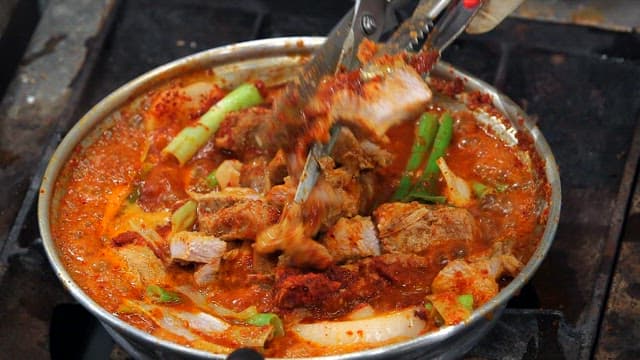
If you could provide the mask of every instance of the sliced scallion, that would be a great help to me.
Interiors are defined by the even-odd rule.
[[[153,301],[159,303],[178,303],[182,301],[182,300],[179,294],[171,291],[166,290],[161,287],[157,285],[149,285],[146,290],[147,296]]]
[[[284,336],[284,329],[282,321],[277,314],[273,313],[258,313],[246,320],[248,324],[259,326],[265,326],[269,325],[273,326],[274,332],[274,336]]]

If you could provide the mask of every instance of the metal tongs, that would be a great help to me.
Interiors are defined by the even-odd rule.
[[[285,105],[276,103],[276,112],[294,111],[300,113],[306,104],[314,95],[318,84],[324,76],[336,73],[342,68],[355,69],[360,65],[356,57],[358,47],[364,38],[377,42],[394,27],[394,16],[404,0],[356,0],[354,8],[344,16],[328,36],[323,46],[314,53],[314,57],[305,65],[301,74],[285,89],[284,98],[290,98],[296,93],[297,102],[293,107],[289,104]],[[402,23],[391,35],[380,51],[386,54],[393,54],[403,51],[415,51],[420,49],[423,42],[432,49],[441,53],[450,43],[462,33],[483,4],[483,0],[421,0],[410,18]],[[330,131],[329,141],[324,144],[315,142],[307,157],[303,171],[300,177],[294,199],[295,203],[304,203],[317,182],[320,171],[318,159],[330,154],[340,131],[340,125],[334,125]]]

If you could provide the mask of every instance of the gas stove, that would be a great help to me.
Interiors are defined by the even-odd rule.
[[[470,359],[640,358],[640,220],[640,190],[636,173],[640,156],[640,37],[637,33],[511,18],[486,35],[461,37],[445,52],[445,60],[499,88],[533,116],[550,144],[560,167],[563,191],[563,211],[553,247],[533,279],[512,299],[496,327],[466,356]],[[0,41],[4,69],[8,70],[0,80],[0,184],[4,189],[0,194],[0,356],[9,358],[98,359],[125,359],[131,356],[114,343],[95,318],[74,302],[58,281],[46,260],[39,236],[35,204],[44,167],[60,139],[79,117],[108,93],[133,78],[157,66],[186,55],[220,45],[261,38],[296,35],[325,35],[352,5],[351,1],[287,1],[237,0],[233,1],[107,0],[50,0],[39,15],[35,1],[19,1]],[[17,16],[40,21],[17,21]]]

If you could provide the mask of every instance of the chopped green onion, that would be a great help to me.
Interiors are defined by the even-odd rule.
[[[417,170],[420,165],[423,161],[424,156],[431,147],[437,132],[438,124],[436,116],[431,113],[424,113],[420,118],[415,140],[411,150],[411,154],[409,158],[404,172],[401,178],[397,189],[393,196],[393,200],[400,200],[406,197],[411,186],[411,176],[413,171]]]
[[[188,230],[195,223],[197,216],[197,202],[193,200],[189,200],[174,212],[171,217],[171,229],[174,234],[181,231]]]
[[[153,164],[148,162],[144,162],[142,166],[142,174],[145,175],[149,173],[153,168],[154,166]]]
[[[215,303],[210,303],[205,304],[204,309],[206,310],[210,310],[214,311],[217,315],[221,316],[234,318],[242,320],[248,319],[258,314],[256,307],[252,305],[241,311],[237,312],[233,311]]]
[[[440,119],[440,125],[438,128],[434,141],[433,148],[423,172],[414,188],[421,191],[433,191],[437,177],[440,171],[436,161],[445,154],[451,140],[453,132],[453,120],[450,114],[447,112],[442,115]]]
[[[490,187],[479,182],[472,182],[472,189],[475,194],[478,198],[482,198],[486,195],[492,190]]]
[[[177,293],[166,290],[156,285],[149,285],[146,290],[147,295],[152,301],[160,303],[178,303],[182,301],[181,296]]]
[[[277,314],[273,313],[258,313],[246,320],[248,324],[259,326],[265,326],[269,325],[273,326],[274,332],[274,336],[280,336],[284,335],[284,329],[282,321]]]
[[[412,191],[405,197],[405,201],[417,200],[429,203],[444,204],[446,201],[446,197],[437,195],[431,195],[425,192],[417,191]]]
[[[438,122],[435,114],[429,113],[424,113],[421,117],[418,126],[418,131],[415,143],[412,148],[411,156],[409,159],[407,166],[407,171],[414,171],[421,165],[423,156],[431,147],[436,135],[438,127]]]
[[[195,125],[186,127],[162,150],[163,154],[170,154],[174,155],[181,165],[187,162],[209,139],[216,131],[229,112],[245,109],[259,104],[263,102],[263,98],[259,91],[254,84],[247,83],[239,86],[211,107],[198,121]]]
[[[219,184],[219,182],[216,176],[216,170],[213,170],[207,175],[206,180],[209,187],[214,188],[218,186]]]
[[[508,185],[506,184],[498,183],[494,185],[496,186],[495,187],[496,191],[501,192],[503,192],[507,190],[508,189]]]
[[[427,302],[426,304],[425,302],[425,306],[424,304],[426,310],[430,312],[433,310],[433,304],[429,302]]]
[[[118,307],[116,311],[117,313],[124,314],[131,314],[136,313],[138,312],[136,307],[130,305],[127,299],[125,302]]]
[[[457,297],[457,302],[470,312],[473,311],[473,302],[474,304],[473,295],[471,294],[464,294]]]
[[[141,188],[138,184],[138,186],[135,186],[133,190],[131,192],[127,197],[127,201],[132,204],[136,202],[139,198],[141,194]]]

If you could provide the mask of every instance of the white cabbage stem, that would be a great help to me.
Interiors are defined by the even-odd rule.
[[[306,324],[301,324],[295,325],[292,329],[297,335],[306,340],[322,346],[339,346],[363,344],[374,344],[389,341],[395,339],[406,339],[413,338],[419,335],[425,327],[425,322],[416,316],[416,308],[410,308],[404,310],[364,319],[359,320],[341,321],[329,321]]]
[[[446,183],[446,196],[448,201],[455,206],[464,207],[468,205],[471,201],[471,189],[468,183],[463,179],[457,176],[447,165],[446,161],[442,157],[435,161],[443,176]]]

